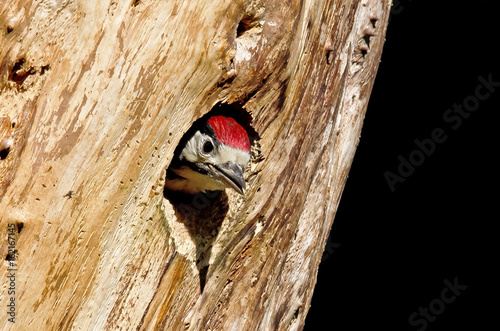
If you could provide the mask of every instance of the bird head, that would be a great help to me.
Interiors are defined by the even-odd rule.
[[[180,146],[168,170],[165,186],[172,191],[179,191],[190,194],[201,192],[221,190],[231,188],[244,195],[246,187],[243,175],[246,166],[250,159],[250,142],[247,132],[234,118],[218,115],[209,118],[188,138],[184,146]]]

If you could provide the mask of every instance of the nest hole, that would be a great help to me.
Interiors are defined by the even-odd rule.
[[[227,104],[219,102],[206,114],[194,122],[191,127],[183,136],[180,140],[175,150],[173,160],[180,154],[182,148],[194,133],[203,123],[207,121],[209,117],[220,115],[233,118],[247,131],[251,146],[253,146],[256,141],[260,140],[260,136],[251,125],[252,117],[249,112],[244,109],[243,104],[235,103],[231,104]]]

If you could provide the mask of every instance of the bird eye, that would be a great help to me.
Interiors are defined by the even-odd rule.
[[[212,152],[214,148],[214,147],[211,141],[206,141],[203,145],[203,149],[204,153],[208,154]]]

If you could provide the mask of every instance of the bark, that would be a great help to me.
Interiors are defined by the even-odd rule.
[[[5,260],[1,278],[6,285],[0,295],[1,308],[15,301],[15,325],[6,313],[0,323],[4,329],[93,330],[302,330],[311,299],[319,264],[359,138],[361,126],[380,59],[391,0],[240,1],[228,0],[40,1],[14,0],[0,3],[0,200],[1,252]],[[179,140],[195,120],[212,111],[225,111],[237,117],[251,133],[254,157],[246,173],[248,191],[243,197],[231,192],[180,202],[163,193],[164,174]],[[14,294],[9,293],[14,273]]]

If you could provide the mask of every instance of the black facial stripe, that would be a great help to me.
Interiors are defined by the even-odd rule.
[[[200,132],[209,135],[211,137],[215,137],[215,132],[210,125],[206,124],[200,128]]]
[[[192,163],[187,161],[183,163],[190,168],[192,170],[196,172],[200,173],[204,175],[208,175],[209,174],[208,170],[202,168],[197,166],[195,163]]]

